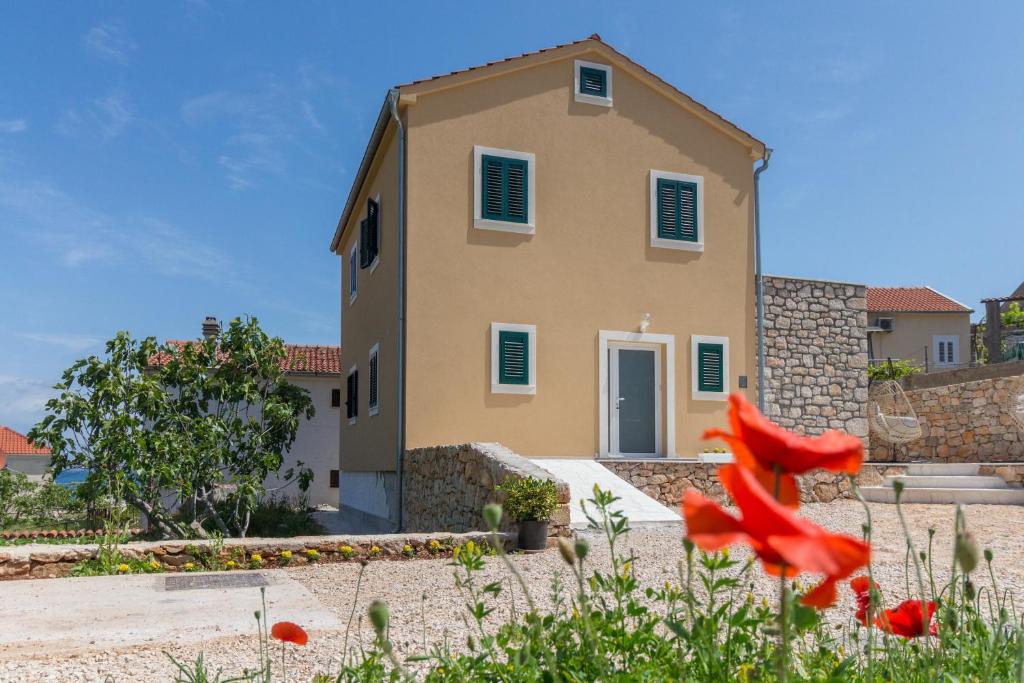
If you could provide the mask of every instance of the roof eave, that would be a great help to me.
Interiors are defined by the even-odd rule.
[[[356,201],[368,174],[390,120],[389,100],[390,92],[385,97],[362,159],[358,168],[342,213],[331,241],[330,248],[332,252],[337,253],[345,228],[354,209]]]

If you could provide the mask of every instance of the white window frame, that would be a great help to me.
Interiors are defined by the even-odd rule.
[[[651,169],[649,175],[650,244],[653,247],[664,248],[688,251],[703,252],[705,239],[704,226],[704,177],[700,176]],[[692,242],[658,237],[658,212],[657,183],[658,179],[662,179],[695,183],[697,187],[697,242]]]
[[[367,378],[368,385],[367,390],[368,411],[367,412],[368,416],[375,416],[379,414],[380,391],[380,366],[379,341],[371,347],[368,355]],[[370,400],[373,395],[371,388],[371,383],[376,379],[376,393],[377,403],[370,405]],[[376,361],[376,376],[374,377],[371,371],[375,359]]]
[[[347,390],[348,384],[348,378],[357,372],[357,364],[353,364],[349,369],[346,376],[346,392],[345,397],[346,405],[349,398]],[[347,418],[348,425],[355,425],[358,420],[358,387],[357,385],[356,394],[356,413],[354,416]]]
[[[613,73],[610,65],[580,60],[575,60],[574,65],[574,93],[576,102],[584,103],[608,107],[612,107],[613,88],[612,77]],[[585,67],[594,69],[604,71],[606,75],[606,89],[607,95],[604,97],[586,94],[580,92],[581,72],[581,67]]]
[[[496,393],[536,395],[537,386],[537,358],[536,325],[491,322],[491,392]],[[514,384],[503,384],[499,382],[500,376],[500,367],[499,336],[500,331],[525,332],[528,336],[528,384],[524,385]]]
[[[664,401],[665,430],[664,457],[676,457],[675,361],[675,336],[671,334],[663,334],[605,330],[599,330],[598,336],[599,380],[599,457],[609,457],[610,430],[609,415],[610,376],[609,369],[609,343],[622,342],[663,345],[665,370]]]
[[[701,400],[726,401],[730,392],[729,338],[721,336],[691,335],[691,400]],[[719,392],[699,391],[699,368],[698,345],[702,343],[722,344],[723,350],[722,372],[723,376],[723,391]]]
[[[480,146],[474,146],[474,177],[473,182],[474,204],[474,228],[510,232],[535,235],[536,189],[536,173],[535,154]],[[527,161],[527,197],[528,219],[526,223],[509,222],[483,218],[482,209],[482,155],[496,156]]]
[[[381,243],[382,225],[382,215],[381,196],[378,192],[373,198],[378,207],[377,236],[376,234],[377,252],[373,260],[367,269],[369,273],[374,273],[380,262]]]
[[[357,238],[354,242],[350,250],[349,257],[349,303],[351,307],[357,297],[358,289],[359,253],[358,255],[359,242]]]
[[[960,335],[932,335],[932,365],[936,367],[954,367],[959,365],[960,339]],[[953,347],[953,355],[955,360],[946,359],[945,361],[940,362],[939,345],[952,341]]]

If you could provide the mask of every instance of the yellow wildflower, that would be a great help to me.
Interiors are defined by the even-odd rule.
[[[250,557],[251,562],[259,564],[260,563],[262,563],[263,559],[261,555],[257,553],[253,553]]]
[[[413,553],[413,549],[411,545],[407,544],[406,543],[403,547],[403,552],[407,554],[411,554]]]
[[[291,550],[283,550],[280,554],[280,556],[284,559],[291,559],[293,554]]]
[[[459,557],[460,554],[462,550],[462,546],[455,546],[452,551],[453,557],[455,558]]]
[[[441,545],[439,541],[435,539],[434,539],[429,542],[429,547],[432,551],[436,551],[440,549]]]
[[[226,563],[226,567],[229,569],[233,569],[236,565],[235,561],[233,560],[228,560]]]
[[[149,564],[149,567],[154,570],[157,570],[161,568],[161,563],[155,560],[151,560]]]
[[[191,570],[195,568],[195,566],[193,562],[186,562],[184,565],[184,569],[187,570]]]
[[[319,557],[319,553],[318,550],[314,549],[308,549],[306,552],[307,556],[311,558],[315,558]]]
[[[121,573],[126,573],[130,571],[130,569],[129,565],[121,563],[118,567],[118,572]]]
[[[468,540],[466,544],[466,550],[471,553],[473,552],[476,546],[472,540]]]
[[[377,545],[373,545],[370,549],[370,553],[371,555],[376,556],[380,554],[381,550]]]

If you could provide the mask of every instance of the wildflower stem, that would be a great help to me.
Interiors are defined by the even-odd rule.
[[[869,559],[867,566],[869,585],[869,594],[868,609],[866,615],[866,623],[868,643],[867,648],[867,668],[869,681],[874,681],[873,668],[874,626],[874,616],[876,609],[872,563]],[[870,546],[872,538],[872,517],[870,508],[862,495],[854,475],[848,475],[853,493],[864,509],[866,517],[865,532],[865,540]]]
[[[349,655],[348,648],[349,636],[352,623],[358,602],[359,594],[364,571],[365,571],[365,565],[361,565],[357,579],[350,615],[346,626],[343,649],[343,661],[347,661]]]
[[[927,606],[927,597],[925,590],[920,560],[915,551],[907,522],[902,509],[901,502],[902,487],[897,489],[895,498],[898,517],[907,541],[908,548],[914,564],[920,598],[922,614],[922,635],[924,639],[926,649],[931,649],[930,632],[930,621]]]
[[[780,567],[779,588],[779,596],[780,644],[778,680],[782,683],[786,683],[788,672],[788,605],[786,581],[786,565],[784,564]],[[781,466],[775,463],[774,470],[774,496],[777,501],[780,497],[782,474]]]

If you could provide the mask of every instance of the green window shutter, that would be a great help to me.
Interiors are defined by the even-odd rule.
[[[579,84],[580,94],[602,97],[607,97],[607,72],[603,69],[599,69],[582,66],[580,68]]]
[[[696,183],[657,178],[657,186],[658,238],[698,242],[698,188]]]
[[[499,384],[529,385],[529,336],[527,332],[500,330],[498,342],[499,358]]]
[[[529,214],[528,179],[528,162],[525,160],[483,155],[481,173],[481,215],[486,219],[510,222],[527,223]]]
[[[360,223],[359,263],[360,267],[364,269],[370,266],[371,260],[369,253],[370,242],[369,233],[369,219],[363,219]]]
[[[378,406],[378,354],[375,353],[369,360],[369,396],[368,405],[372,408]]]
[[[724,345],[714,343],[699,343],[697,348],[698,360],[698,390],[709,392],[724,392]]]

